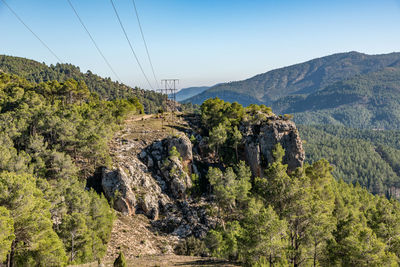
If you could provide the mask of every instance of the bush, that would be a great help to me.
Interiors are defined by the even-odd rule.
[[[119,255],[114,262],[113,266],[116,267],[125,267],[127,266],[124,254],[120,251]]]
[[[194,256],[202,256],[207,254],[206,248],[204,243],[202,240],[198,239],[193,236],[190,236],[190,237],[181,242],[177,245],[175,249],[175,253],[179,255]]]

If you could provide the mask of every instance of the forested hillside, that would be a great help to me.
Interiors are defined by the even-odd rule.
[[[6,261],[13,266],[63,266],[67,263],[79,263],[93,261],[104,256],[112,225],[114,215],[106,199],[92,190],[85,189],[87,177],[99,166],[106,166],[110,164],[107,142],[128,114],[143,112],[143,106],[136,97],[123,100],[101,100],[89,90],[84,81],[77,81],[70,79],[60,82],[54,80],[37,84],[28,81],[15,75],[0,73],[0,255],[0,262]]]
[[[399,164],[400,158],[400,132],[396,131],[380,131],[352,129],[338,126],[327,125],[309,126],[300,125],[299,130],[302,137],[305,141],[306,156],[309,163],[323,158],[329,161],[334,167],[332,174],[337,179],[343,179],[346,183],[359,184],[374,194],[379,194],[391,198],[400,199],[400,168]]]
[[[351,79],[339,82],[331,85],[315,93],[305,96],[298,96],[280,100],[274,104],[274,110],[283,113],[289,113],[294,115],[294,120],[300,124],[327,124],[342,125],[354,128],[371,129],[399,129],[400,121],[400,68],[387,68],[381,71],[358,76]]]
[[[251,104],[264,104],[270,106],[272,103],[280,98],[289,96],[295,94],[310,94],[322,89],[331,84],[353,77],[357,75],[369,73],[381,70],[386,67],[394,66],[398,66],[400,58],[400,53],[395,53],[380,55],[368,55],[356,52],[351,52],[347,53],[342,53],[315,59],[302,63],[260,74],[246,80],[219,84],[192,98],[187,100],[195,104],[200,104],[205,100],[209,98],[218,97],[227,101],[237,101],[241,104],[247,106]]]
[[[69,79],[73,79],[77,81],[84,81],[90,92],[95,92],[103,99],[109,100],[121,98],[137,97],[144,106],[146,113],[152,113],[157,112],[162,103],[163,99],[162,95],[153,91],[145,90],[136,87],[132,88],[122,83],[112,81],[110,78],[103,78],[89,71],[82,73],[80,68],[71,64],[59,64],[48,66],[46,64],[37,62],[33,60],[17,57],[2,55],[0,55],[0,70],[11,74],[15,74],[28,80],[29,81],[38,83],[42,82],[53,81],[63,82]]]
[[[209,168],[205,179],[210,185],[215,207],[212,211],[220,220],[218,226],[209,232],[205,240],[188,239],[184,248],[185,253],[192,254],[210,253],[214,256],[238,261],[246,266],[397,266],[400,262],[399,238],[400,228],[400,202],[379,196],[374,196],[361,186],[348,184],[334,179],[331,174],[332,168],[326,160],[315,161],[295,170],[289,170],[287,165],[283,163],[287,153],[294,151],[284,151],[282,147],[295,140],[283,139],[273,149],[273,159],[263,166],[263,177],[254,177],[249,168],[244,161],[239,161],[241,153],[231,157],[238,145],[248,142],[241,136],[246,132],[236,130],[248,124],[257,125],[252,129],[260,129],[278,120],[283,125],[286,119],[275,116],[269,108],[254,105],[247,108],[215,99],[206,101],[201,107],[202,113],[202,122],[210,148],[214,152],[218,162]],[[296,135],[292,133],[275,133],[290,136]],[[343,135],[351,136],[351,131],[348,135],[342,128]],[[289,129],[289,121],[284,129]]]

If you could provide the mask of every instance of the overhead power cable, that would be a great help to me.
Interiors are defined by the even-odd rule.
[[[6,2],[5,0],[1,0],[14,15],[29,31],[41,42],[43,46],[45,46],[50,53],[61,63],[62,63],[62,61],[55,53],[52,49],[50,49],[48,45],[32,30],[18,15]]]
[[[146,40],[145,39],[143,31],[140,20],[137,9],[136,5],[135,0],[132,0],[136,16],[140,30],[142,38],[146,51],[150,66],[151,66],[152,73],[155,80],[157,86],[160,88],[158,81],[158,80],[156,77],[153,65],[151,59],[147,44]]]
[[[102,52],[94,39],[87,28],[83,22],[81,18],[72,4],[70,0],[67,0],[69,4],[74,12],[80,23],[85,30],[88,35],[99,53],[107,65],[113,73],[116,78],[120,81],[122,81],[117,74],[111,65]]]
[[[113,7],[114,11],[116,15],[122,30],[129,45],[132,53],[133,54],[140,69],[147,82],[152,90],[154,90],[154,89],[149,80],[143,69],[142,65],[141,65],[139,60],[128,37],[124,27],[118,13],[113,1],[114,0],[110,0]]]

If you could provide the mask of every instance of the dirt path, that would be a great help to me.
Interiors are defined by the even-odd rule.
[[[144,120],[148,119],[154,116],[154,114],[149,114],[145,115],[137,115],[133,116],[126,120],[125,121],[126,123],[133,122],[137,121]]]

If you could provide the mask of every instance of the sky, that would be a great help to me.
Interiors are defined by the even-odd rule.
[[[153,77],[134,11],[132,0],[113,0],[140,62],[151,84],[151,88],[143,76],[124,36],[109,0],[70,0],[101,49],[123,83],[148,89],[159,89],[161,79],[180,79],[179,87],[200,86],[245,79],[270,70],[306,61],[314,58],[342,52],[356,51],[369,54],[380,54],[400,51],[400,0],[180,0],[135,0],[156,75],[157,82]],[[117,79],[97,51],[71,9],[66,0],[0,0],[0,54],[23,57],[54,65],[58,61],[15,17],[2,1],[6,1],[22,19],[55,53],[65,63],[71,63],[80,67],[83,72],[89,70],[101,76]]]

